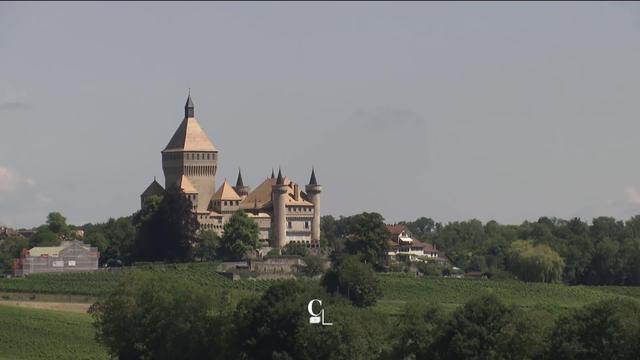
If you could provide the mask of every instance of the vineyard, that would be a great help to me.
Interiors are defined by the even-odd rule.
[[[640,287],[592,286],[570,286],[559,284],[527,283],[516,281],[499,281],[443,278],[435,277],[416,277],[400,274],[380,274],[383,291],[382,307],[396,306],[407,301],[420,300],[428,301],[450,306],[456,306],[483,292],[493,292],[505,302],[525,307],[543,306],[558,309],[575,307],[600,300],[615,297],[630,298],[640,302]],[[23,278],[0,279],[0,292],[13,292],[97,296],[102,296],[113,290],[119,280],[128,272],[148,272],[159,273],[166,281],[187,280],[211,289],[228,289],[241,296],[264,291],[274,283],[283,280],[245,280],[233,281],[215,272],[218,263],[191,263],[187,264],[153,265],[124,269],[112,272],[102,271],[83,273],[37,274]]]
[[[108,357],[105,351],[94,339],[95,332],[89,315],[45,310],[29,309],[0,305],[0,359],[22,359],[26,360],[35,359],[107,359]]]
[[[261,292],[265,290],[273,283],[282,280],[253,280],[233,281],[215,272],[218,263],[189,263],[187,264],[152,265],[130,268],[117,269],[113,271],[99,271],[93,272],[34,274],[21,278],[6,278],[0,279],[0,292],[19,292],[74,295],[101,296],[107,294],[114,289],[120,279],[128,272],[147,272],[158,273],[168,281],[177,280],[187,280],[206,287],[221,289],[229,289]]]
[[[422,300],[447,305],[459,305],[484,292],[491,292],[507,303],[524,307],[544,307],[557,310],[581,306],[596,301],[618,297],[640,301],[640,287],[626,287],[570,286],[559,284],[529,283],[514,281],[497,281],[470,279],[457,279],[430,277],[420,278],[404,275],[384,274],[380,276],[382,282],[385,300],[404,301]]]

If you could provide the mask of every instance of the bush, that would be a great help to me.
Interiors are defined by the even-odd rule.
[[[301,267],[300,271],[303,274],[310,277],[313,277],[324,273],[324,267],[325,261],[322,257],[314,255],[309,255],[304,257],[305,265]]]
[[[115,290],[107,297],[92,305],[90,312],[93,317],[98,339],[104,344],[112,355],[121,359],[134,359],[147,358],[160,359],[197,358],[224,358],[224,330],[229,322],[225,317],[226,303],[224,294],[216,294],[203,287],[187,281],[168,281],[158,274],[140,273],[131,273],[124,277]]]
[[[371,265],[362,263],[357,256],[345,256],[339,260],[337,265],[326,273],[322,280],[322,284],[330,293],[339,293],[346,297],[355,305],[361,307],[373,306],[382,294],[380,283]]]

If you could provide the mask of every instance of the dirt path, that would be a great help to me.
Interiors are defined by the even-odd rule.
[[[85,303],[52,302],[23,301],[9,300],[0,300],[0,305],[9,305],[23,307],[42,309],[62,311],[69,311],[73,312],[86,313],[91,304]]]

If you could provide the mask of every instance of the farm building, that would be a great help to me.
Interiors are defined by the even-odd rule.
[[[99,253],[96,247],[92,247],[79,241],[65,241],[60,246],[46,247],[35,247],[23,250],[20,258],[14,260],[13,267],[14,275],[18,276],[36,273],[83,271],[97,270],[98,266]]]

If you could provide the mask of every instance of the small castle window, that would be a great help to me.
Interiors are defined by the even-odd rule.
[[[292,223],[293,222],[289,221],[287,223],[287,228],[291,229],[292,227]]]

